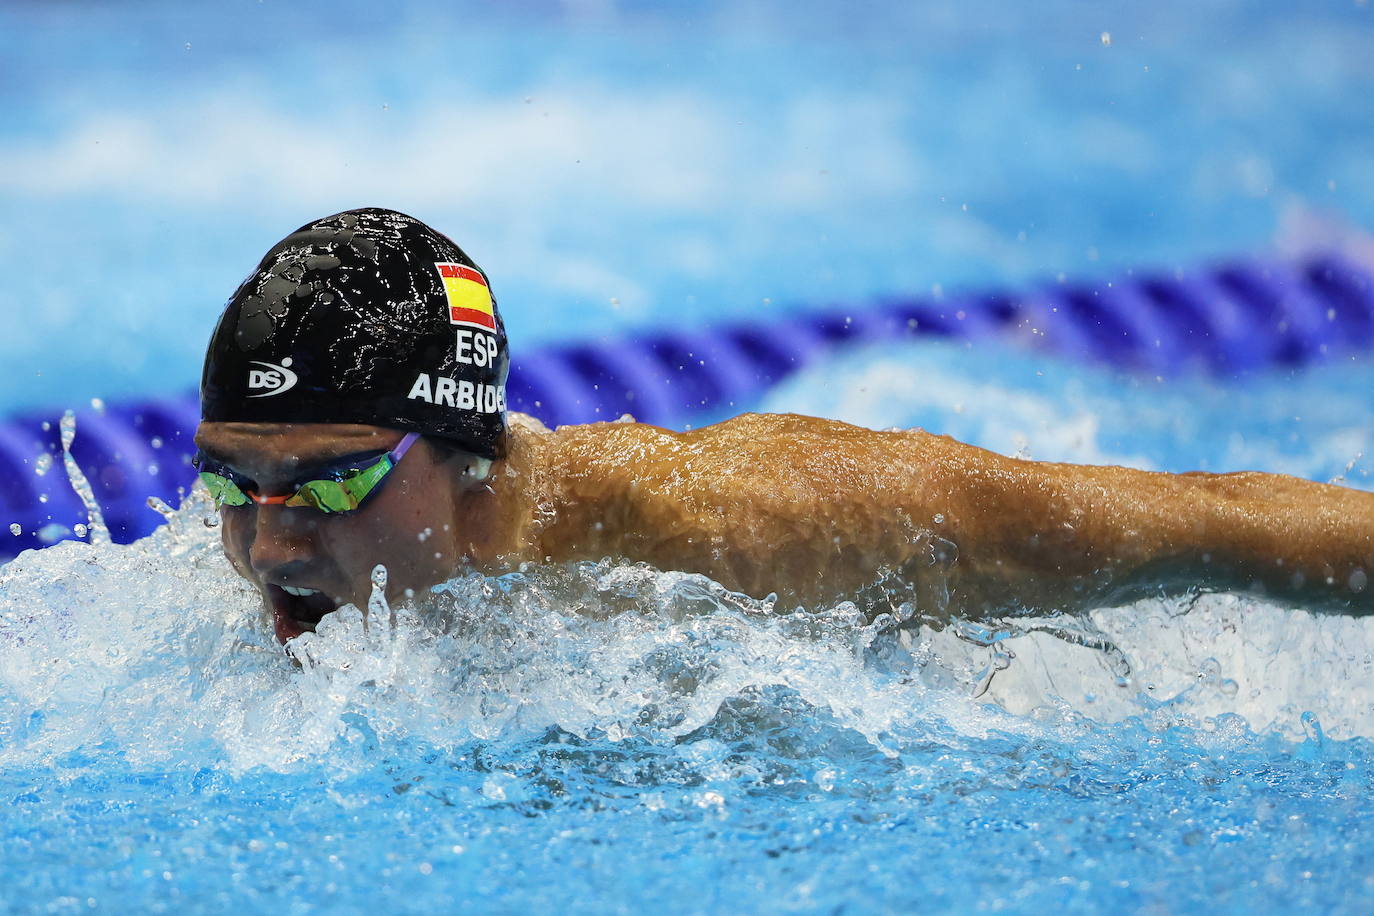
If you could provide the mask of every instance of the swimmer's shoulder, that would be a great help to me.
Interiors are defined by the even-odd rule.
[[[555,450],[599,450],[630,447],[641,453],[656,451],[674,452],[683,449],[733,450],[743,454],[777,450],[778,446],[804,447],[811,451],[866,447],[900,450],[916,447],[955,450],[983,451],[948,437],[917,428],[876,430],[832,419],[789,413],[744,413],[719,422],[679,432],[651,424],[638,422],[628,415],[617,420],[567,425],[551,429],[532,416],[511,412],[509,422],[513,435]]]
[[[679,432],[625,418],[616,421],[564,426],[550,431],[535,419],[512,415],[512,433],[540,451],[537,463],[560,477],[612,476],[646,482],[655,478],[681,478],[703,474],[709,479],[731,478],[765,482],[771,477],[836,473],[851,478],[885,470],[901,477],[927,472],[933,464],[977,465],[984,455],[995,462],[999,456],[920,429],[873,430],[836,420],[786,413],[745,413],[720,422]]]

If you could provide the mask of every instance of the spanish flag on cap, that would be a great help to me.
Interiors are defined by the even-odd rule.
[[[435,265],[441,277],[449,306],[451,324],[464,325],[495,332],[495,322],[492,298],[486,280],[478,270],[461,264],[440,262]]]

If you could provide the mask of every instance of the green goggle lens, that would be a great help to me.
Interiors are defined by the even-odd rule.
[[[239,507],[251,503],[284,505],[288,507],[309,507],[325,513],[342,513],[357,510],[369,495],[376,491],[420,434],[410,433],[391,451],[365,467],[353,468],[333,476],[306,481],[288,496],[261,497],[243,487],[234,478],[216,470],[201,470],[199,476],[217,507]]]
[[[199,477],[206,487],[217,507],[229,506],[234,507],[242,506],[249,503],[249,498],[233,480],[219,474],[207,471],[200,471]]]
[[[323,479],[306,482],[284,502],[286,506],[293,507],[307,506],[325,512],[343,512],[356,510],[365,498],[377,487],[394,466],[387,456],[372,465],[350,473],[339,480]]]

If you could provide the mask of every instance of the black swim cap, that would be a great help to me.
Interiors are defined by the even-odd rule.
[[[503,455],[505,435],[505,386],[509,365],[505,330],[484,272],[452,241],[415,218],[390,210],[370,208],[341,213],[311,222],[275,245],[230,299],[210,342],[201,383],[201,416],[206,421],[359,423],[393,428],[446,438],[468,451],[490,459]]]

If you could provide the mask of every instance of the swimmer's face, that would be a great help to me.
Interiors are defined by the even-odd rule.
[[[464,475],[464,455],[443,454],[422,437],[412,446],[379,487],[356,511],[333,515],[311,507],[249,504],[221,508],[223,549],[236,570],[259,590],[281,643],[311,629],[324,614],[348,602],[365,609],[371,592],[371,570],[380,563],[388,569],[388,600],[403,600],[408,589],[417,594],[451,577],[472,547],[472,531],[458,519],[481,520],[480,503],[486,494],[480,483]],[[376,460],[397,445],[403,433],[366,425],[224,423],[201,423],[195,440],[202,453],[249,481],[254,492],[262,496],[289,494],[342,459]]]

